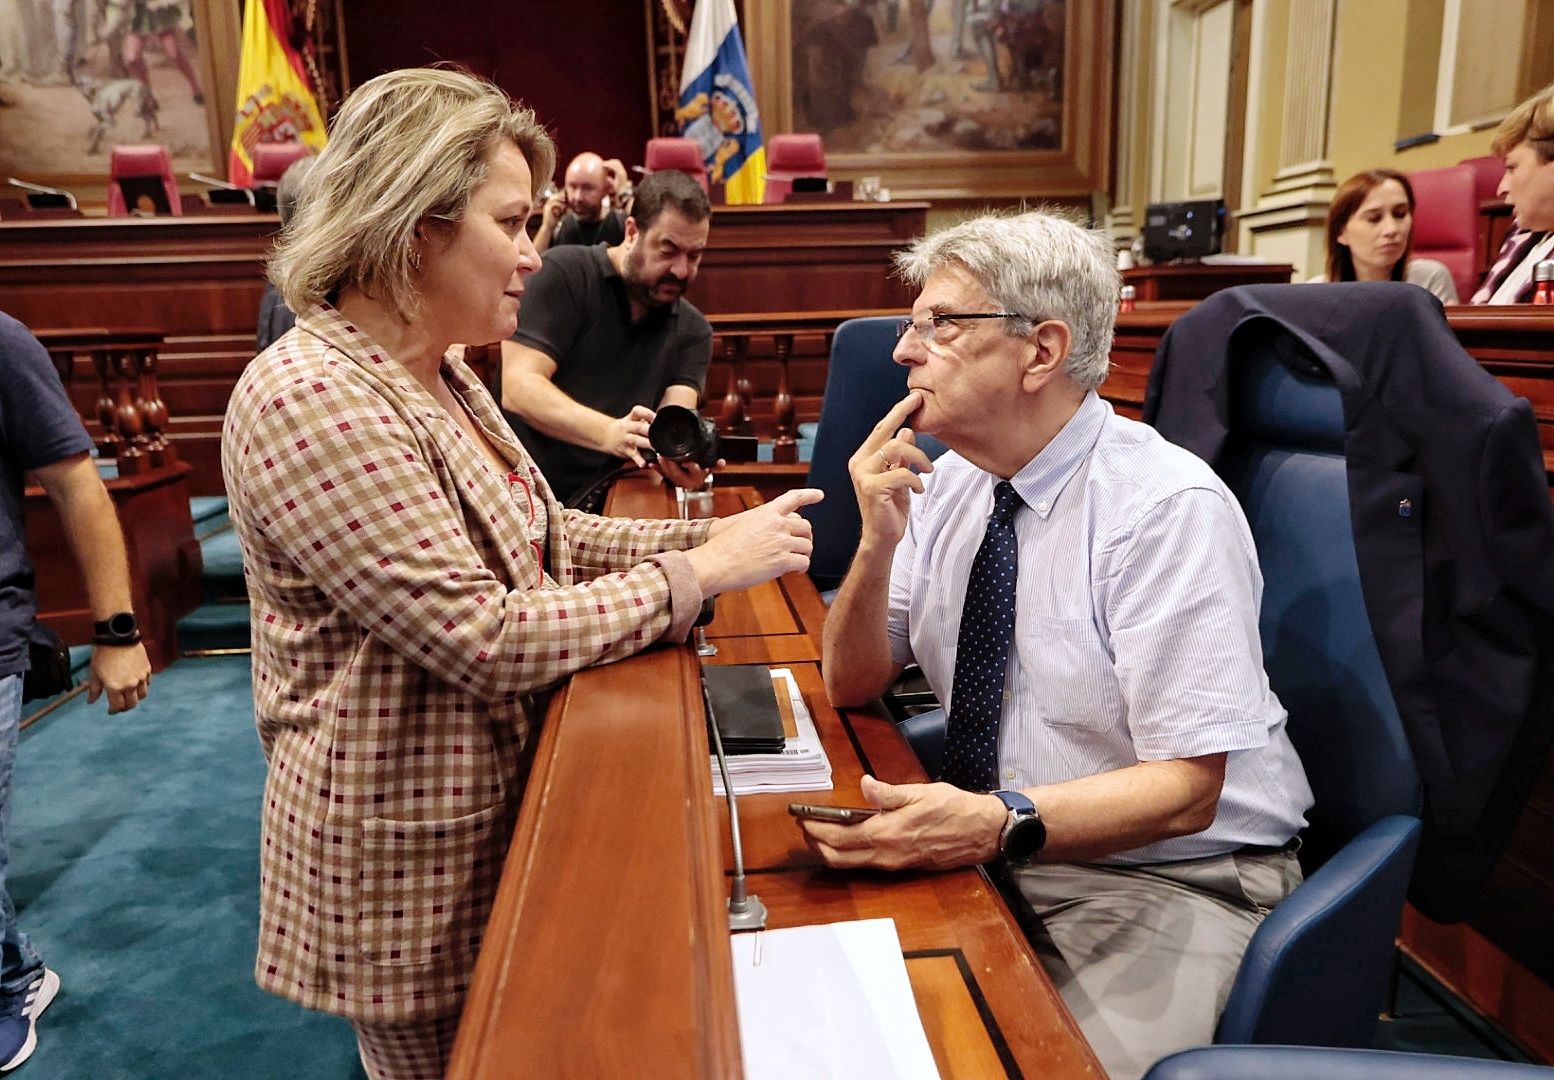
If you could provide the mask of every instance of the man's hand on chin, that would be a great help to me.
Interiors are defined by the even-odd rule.
[[[998,840],[1008,813],[1002,801],[993,795],[972,793],[945,783],[891,785],[865,775],[860,785],[866,802],[885,811],[850,826],[806,820],[798,821],[807,843],[828,865],[836,868],[919,869],[947,869],[986,862],[998,855]]]

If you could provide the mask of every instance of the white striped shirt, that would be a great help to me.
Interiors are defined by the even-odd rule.
[[[1244,845],[1281,845],[1302,827],[1313,797],[1285,727],[1286,715],[1263,671],[1258,625],[1262,580],[1250,531],[1237,501],[1207,464],[1142,424],[1120,417],[1092,391],[1060,433],[1010,480],[1026,505],[1014,515],[1019,550],[1015,640],[1009,659],[999,741],[999,785],[1014,789],[1056,783],[1150,761],[1229,753],[1217,818],[1208,829],[1101,860],[1120,863],[1161,862],[1220,854]],[[945,707],[949,708],[961,612],[970,567],[983,538],[997,479],[952,452],[940,457],[912,505],[906,534],[894,554],[887,630],[896,662],[917,662]]]

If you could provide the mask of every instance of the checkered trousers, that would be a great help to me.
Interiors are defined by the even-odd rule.
[[[526,745],[548,689],[581,668],[630,656],[661,639],[684,639],[702,599],[683,549],[705,540],[707,523],[620,521],[563,511],[505,424],[488,392],[462,363],[445,362],[444,375],[513,470],[502,477],[418,382],[329,306],[303,312],[296,328],[249,365],[236,387],[223,428],[223,470],[233,523],[242,546],[252,614],[255,714],[270,768],[264,796],[258,982],[281,996],[367,1024],[456,1016],[470,976],[521,797]]]

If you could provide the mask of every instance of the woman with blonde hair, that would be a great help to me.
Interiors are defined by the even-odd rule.
[[[453,69],[391,71],[362,85],[344,104],[270,264],[270,276],[298,317],[295,327],[248,365],[224,420],[222,463],[234,526],[242,546],[252,612],[254,712],[269,770],[264,802],[257,982],[268,991],[351,1020],[371,1078],[442,1077],[524,787],[530,745],[552,687],[578,670],[686,637],[704,598],[808,567],[810,528],[794,511],[820,494],[802,490],[730,519],[696,522],[609,520],[562,509],[506,424],[490,394],[449,346],[505,340],[515,330],[526,277],[540,262],[525,229],[537,188],[552,175],[555,148],[535,117],[490,83]]]
[[[1313,281],[1407,281],[1427,289],[1445,304],[1459,303],[1450,270],[1439,261],[1411,257],[1415,199],[1412,186],[1404,174],[1390,169],[1374,169],[1354,175],[1339,187],[1330,205],[1326,223],[1327,263],[1326,273],[1309,279]]]
[[[1496,130],[1491,145],[1492,152],[1502,158],[1506,167],[1497,192],[1513,209],[1515,226],[1506,238],[1483,283],[1470,300],[1475,304],[1510,304],[1531,302],[1534,287],[1533,272],[1538,262],[1554,258],[1554,86],[1549,86],[1527,99],[1505,117]]]

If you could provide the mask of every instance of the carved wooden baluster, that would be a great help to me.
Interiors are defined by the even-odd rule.
[[[120,453],[122,441],[116,420],[116,408],[113,390],[110,386],[110,375],[112,371],[112,363],[109,351],[100,347],[91,349],[90,354],[98,382],[99,392],[95,407],[97,418],[103,429],[103,435],[98,444],[99,454],[103,459],[117,459]]]
[[[728,376],[726,389],[721,408],[719,428],[720,433],[733,435],[741,433],[740,424],[743,413],[743,406],[739,392],[740,372],[747,352],[748,340],[742,332],[728,332],[723,335],[723,349],[725,361],[728,365]]]
[[[146,438],[140,410],[135,403],[131,381],[135,374],[132,352],[117,349],[113,353],[113,365],[117,378],[115,392],[114,423],[120,438],[118,456],[120,475],[131,475],[143,472],[151,465],[146,453]]]
[[[166,436],[169,419],[167,407],[161,398],[157,375],[158,353],[155,345],[135,350],[134,357],[139,377],[139,390],[136,402],[147,434],[147,443],[152,462],[158,466],[175,463],[178,459],[176,451]]]
[[[750,412],[753,396],[753,385],[748,375],[748,366],[745,362],[748,358],[750,334],[740,335],[739,354],[740,363],[736,383],[737,396],[739,401],[738,426],[736,434],[751,435],[755,434]]]
[[[784,464],[796,463],[798,459],[798,450],[795,438],[795,408],[790,389],[789,366],[793,344],[793,334],[780,333],[773,336],[779,368],[778,385],[773,407],[776,434],[773,453],[773,463]]]

